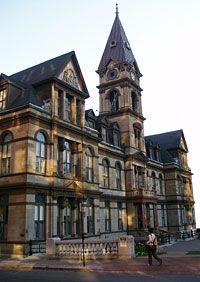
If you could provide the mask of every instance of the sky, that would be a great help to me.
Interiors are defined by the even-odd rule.
[[[189,149],[188,157],[189,165],[193,173],[193,186],[195,202],[197,227],[200,227],[200,192],[199,141],[199,105],[200,85],[199,81],[200,51],[200,0],[118,0],[119,16],[143,77],[141,78],[143,114],[146,119],[144,125],[145,135],[157,134],[164,132],[182,129]],[[86,109],[91,108],[98,112],[98,76],[96,72],[115,17],[115,9],[116,1],[112,0],[33,0],[0,0],[0,9],[1,13],[0,20],[1,33],[0,50],[0,72],[9,75],[55,57],[74,50],[80,65],[90,96],[86,104]]]

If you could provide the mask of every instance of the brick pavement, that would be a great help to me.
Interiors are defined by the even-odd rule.
[[[94,271],[105,272],[118,272],[140,274],[152,273],[154,274],[158,273],[169,274],[187,274],[200,275],[200,255],[185,255],[189,251],[200,251],[200,240],[194,240],[179,242],[175,244],[168,246],[162,247],[167,253],[161,256],[163,260],[163,264],[160,267],[155,260],[153,266],[148,266],[147,257],[137,257],[131,260],[110,260],[86,261],[86,265],[84,268],[81,261],[78,262],[61,259],[48,259],[44,256],[27,257],[27,258],[15,260],[13,259],[0,259],[0,269],[11,269],[28,270],[35,269],[67,271],[86,271],[90,272]]]

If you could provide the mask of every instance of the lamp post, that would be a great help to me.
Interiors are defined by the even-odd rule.
[[[84,234],[84,200],[83,198],[80,204],[80,208],[81,224],[81,229],[82,245],[82,251],[83,265],[85,268],[85,244],[84,239],[85,241]]]

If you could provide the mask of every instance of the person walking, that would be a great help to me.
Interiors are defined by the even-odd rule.
[[[148,263],[151,267],[152,263],[152,257],[154,257],[159,263],[160,266],[162,263],[162,259],[158,257],[156,253],[157,251],[157,240],[156,236],[153,232],[153,228],[150,228],[148,229],[149,233],[148,238],[146,243],[148,256]]]

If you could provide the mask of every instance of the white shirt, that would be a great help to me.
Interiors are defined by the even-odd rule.
[[[156,237],[155,234],[152,233],[148,235],[148,239],[147,244],[153,246],[153,243]]]

